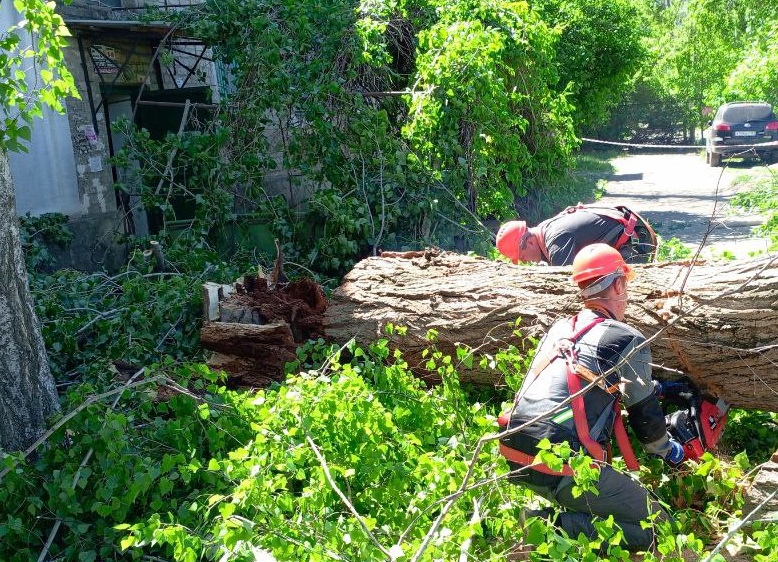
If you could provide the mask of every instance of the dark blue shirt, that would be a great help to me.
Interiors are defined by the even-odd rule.
[[[571,265],[578,251],[589,244],[601,242],[614,245],[623,232],[623,227],[619,220],[584,209],[579,209],[573,212],[557,215],[539,224],[548,254],[549,265],[556,266]]]

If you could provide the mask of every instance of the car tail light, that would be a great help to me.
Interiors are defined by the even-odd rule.
[[[778,131],[778,121],[774,121],[767,123],[765,126],[765,131]]]
[[[718,132],[726,132],[731,131],[731,128],[729,124],[725,123],[720,123],[716,125],[715,124],[714,130]]]

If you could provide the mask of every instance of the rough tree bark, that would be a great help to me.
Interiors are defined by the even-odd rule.
[[[425,377],[423,351],[428,345],[425,336],[430,329],[437,330],[437,349],[453,355],[458,342],[490,355],[511,345],[524,349],[527,337],[539,338],[558,317],[575,313],[580,307],[568,268],[519,266],[451,253],[417,252],[411,257],[370,257],[357,264],[331,296],[323,315],[323,335],[333,341],[343,343],[353,337],[364,344],[386,336],[383,329],[387,322],[408,327],[407,336],[392,339],[416,373]],[[638,278],[629,285],[631,298],[626,321],[654,339],[651,344],[657,378],[675,378],[681,370],[709,392],[739,407],[778,411],[778,372],[773,368],[778,361],[778,262],[765,258],[743,262],[686,264],[673,263],[636,266]],[[499,374],[477,368],[460,370],[461,380],[500,385]],[[239,342],[229,343],[220,341],[219,352],[246,357]],[[289,353],[288,338],[279,344],[279,352]],[[255,356],[254,370],[262,370],[262,358]],[[210,338],[221,329],[211,326]],[[516,319],[522,336],[515,335]],[[294,318],[284,320],[294,328]]]
[[[55,386],[50,370],[38,319],[35,313],[29,289],[16,212],[14,190],[6,153],[0,149],[0,261],[0,367],[0,449],[7,451],[23,450],[45,431],[48,417],[60,409]]]
[[[438,349],[451,353],[458,341],[490,354],[511,344],[520,346],[522,341],[513,334],[515,320],[520,318],[519,329],[524,336],[540,337],[559,316],[573,314],[581,307],[567,267],[517,267],[507,263],[445,253],[408,259],[369,258],[357,264],[331,298],[325,316],[325,333],[338,342],[355,336],[358,341],[374,341],[388,322],[408,326],[408,334],[399,344],[409,365],[423,365],[421,352],[427,345],[424,336],[430,328],[438,331]],[[673,263],[636,266],[638,278],[629,285],[631,298],[626,321],[649,337],[656,336],[651,344],[656,376],[670,379],[682,370],[706,390],[738,407],[778,411],[778,310],[778,262],[775,257],[728,263]],[[492,384],[499,383],[494,374],[475,369],[463,372],[463,378]]]

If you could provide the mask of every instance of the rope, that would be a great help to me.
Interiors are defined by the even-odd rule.
[[[651,144],[640,144],[623,142],[607,141],[597,139],[585,138],[581,138],[582,141],[591,143],[611,145],[635,148],[659,148],[682,149],[688,149],[701,150],[706,147],[703,145],[673,145]],[[733,148],[746,150],[753,149],[757,147],[761,148],[766,147],[778,147],[778,141],[771,141],[763,143],[744,145],[725,145],[729,149]]]

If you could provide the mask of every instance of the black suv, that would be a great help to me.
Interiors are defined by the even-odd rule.
[[[713,167],[720,166],[723,157],[736,156],[746,158],[758,157],[767,162],[774,162],[778,157],[778,121],[769,102],[737,102],[725,103],[719,107],[713,120],[709,122],[710,127],[704,133],[706,140],[706,161]]]

